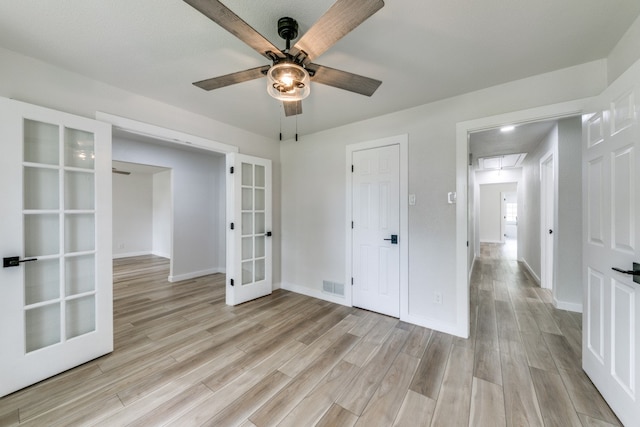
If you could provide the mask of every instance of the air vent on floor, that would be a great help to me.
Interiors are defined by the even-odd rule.
[[[340,296],[344,296],[344,284],[325,280],[323,282],[323,292]]]

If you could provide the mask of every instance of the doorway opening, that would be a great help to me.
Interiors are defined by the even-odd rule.
[[[581,100],[502,115],[458,124],[458,148],[464,153],[465,165],[461,161],[464,156],[459,156],[458,171],[465,170],[464,181],[458,180],[458,184],[468,184],[461,187],[464,195],[468,191],[468,198],[458,212],[458,231],[463,230],[470,242],[469,249],[459,240],[458,249],[467,265],[464,284],[468,285],[474,259],[479,253],[477,201],[478,181],[478,161],[480,157],[500,156],[500,152],[482,153],[473,146],[474,135],[490,136],[495,148],[507,153],[528,152],[524,165],[529,168],[518,180],[518,186],[516,207],[517,213],[517,248],[518,260],[536,283],[541,284],[542,233],[540,218],[540,159],[550,151],[563,160],[563,184],[571,194],[572,201],[564,200],[554,208],[555,227],[571,229],[582,226],[575,209],[582,206],[581,196],[581,168],[579,162],[581,150],[581,113],[583,106]],[[552,302],[556,307],[574,311],[582,311],[581,285],[581,273],[579,263],[563,263],[559,267],[556,261],[553,274],[557,277],[559,273],[564,277],[562,289],[553,288]],[[553,123],[553,127],[547,136],[535,142],[538,147],[536,152],[512,148],[510,141],[494,138],[502,133],[500,128],[508,124],[523,130],[545,123]],[[581,233],[563,234],[561,240],[554,230],[554,259],[561,253],[576,253],[578,260],[581,249]],[[505,182],[505,176],[511,173],[507,170],[499,168],[491,173]],[[557,203],[558,184],[556,184],[554,194]],[[464,303],[468,305],[468,291]],[[554,167],[557,174],[558,163]]]

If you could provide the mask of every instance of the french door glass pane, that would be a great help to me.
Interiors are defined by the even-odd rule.
[[[257,282],[265,279],[265,260],[263,259],[258,259],[256,260],[255,261],[255,281]]]
[[[26,352],[37,350],[60,342],[60,322],[61,316],[59,303],[48,305],[26,310],[25,314],[26,346]]]
[[[70,210],[94,210],[94,174],[92,173],[65,171],[65,209]]]
[[[242,188],[242,208],[240,208],[244,211],[253,209],[253,189],[251,188]]]
[[[94,135],[91,133],[79,130],[69,128],[65,128],[65,145],[64,149],[65,161],[65,166],[89,169],[94,169],[94,160],[95,156],[94,141]]]
[[[248,260],[253,259],[253,237],[249,236],[250,237],[243,237],[242,240],[242,260]]]
[[[91,251],[95,249],[95,231],[94,214],[67,214],[65,217],[65,253],[71,253],[76,252]]]
[[[67,339],[79,336],[91,332],[95,331],[95,295],[90,295],[88,296],[67,301],[66,306],[66,329]]]
[[[265,227],[265,215],[266,214],[257,212],[256,214],[255,212],[255,233],[258,234],[264,234],[266,230]]]
[[[262,236],[255,236],[255,257],[257,258],[264,257],[265,255],[265,237],[264,235]]]
[[[60,249],[59,240],[59,214],[24,214],[24,233],[25,257],[33,257],[58,254]]]
[[[256,189],[255,192],[255,209],[259,211],[264,211],[265,209],[265,193],[263,189]]]
[[[87,292],[92,292],[95,288],[95,255],[91,254],[87,255],[68,257],[65,260],[65,290],[66,296],[71,296]]]
[[[242,163],[242,180],[241,182],[242,186],[253,186],[253,165],[248,163]]]
[[[251,213],[242,213],[242,235],[244,236],[253,234],[253,214]]]
[[[259,165],[255,165],[255,187],[260,187],[264,188],[265,186],[265,170],[264,166]]]
[[[24,264],[25,274],[25,304],[29,305],[50,300],[60,298],[60,288],[59,283],[60,279],[59,258],[52,259],[40,260],[36,262],[28,262]]]
[[[45,209],[54,210],[59,208],[59,175],[58,170],[41,168],[24,167],[24,187],[27,191],[24,192],[24,209],[29,210]]]
[[[59,127],[55,125],[40,122],[31,120],[24,120],[24,162],[38,163],[52,165],[59,165]]]
[[[242,284],[244,285],[253,283],[253,262],[251,259],[250,261],[242,262]]]

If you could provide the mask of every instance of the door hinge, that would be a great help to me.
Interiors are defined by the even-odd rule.
[[[354,221],[351,221],[351,228],[354,229]]]
[[[352,163],[351,167],[351,171],[353,174],[354,170],[354,166]]]
[[[352,276],[351,280],[351,284],[353,287],[354,283],[354,280]]]
[[[230,229],[233,230],[234,230],[234,223],[232,223],[234,222],[230,223]]]
[[[232,165],[230,168],[230,174],[233,174],[234,172],[234,168]]]
[[[469,247],[469,241],[467,241],[466,244],[467,247]]]
[[[234,286],[234,279],[230,279],[230,285],[233,286]]]

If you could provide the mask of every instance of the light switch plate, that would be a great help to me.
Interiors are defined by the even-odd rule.
[[[409,194],[409,205],[415,205],[416,203],[416,195],[414,194]]]

